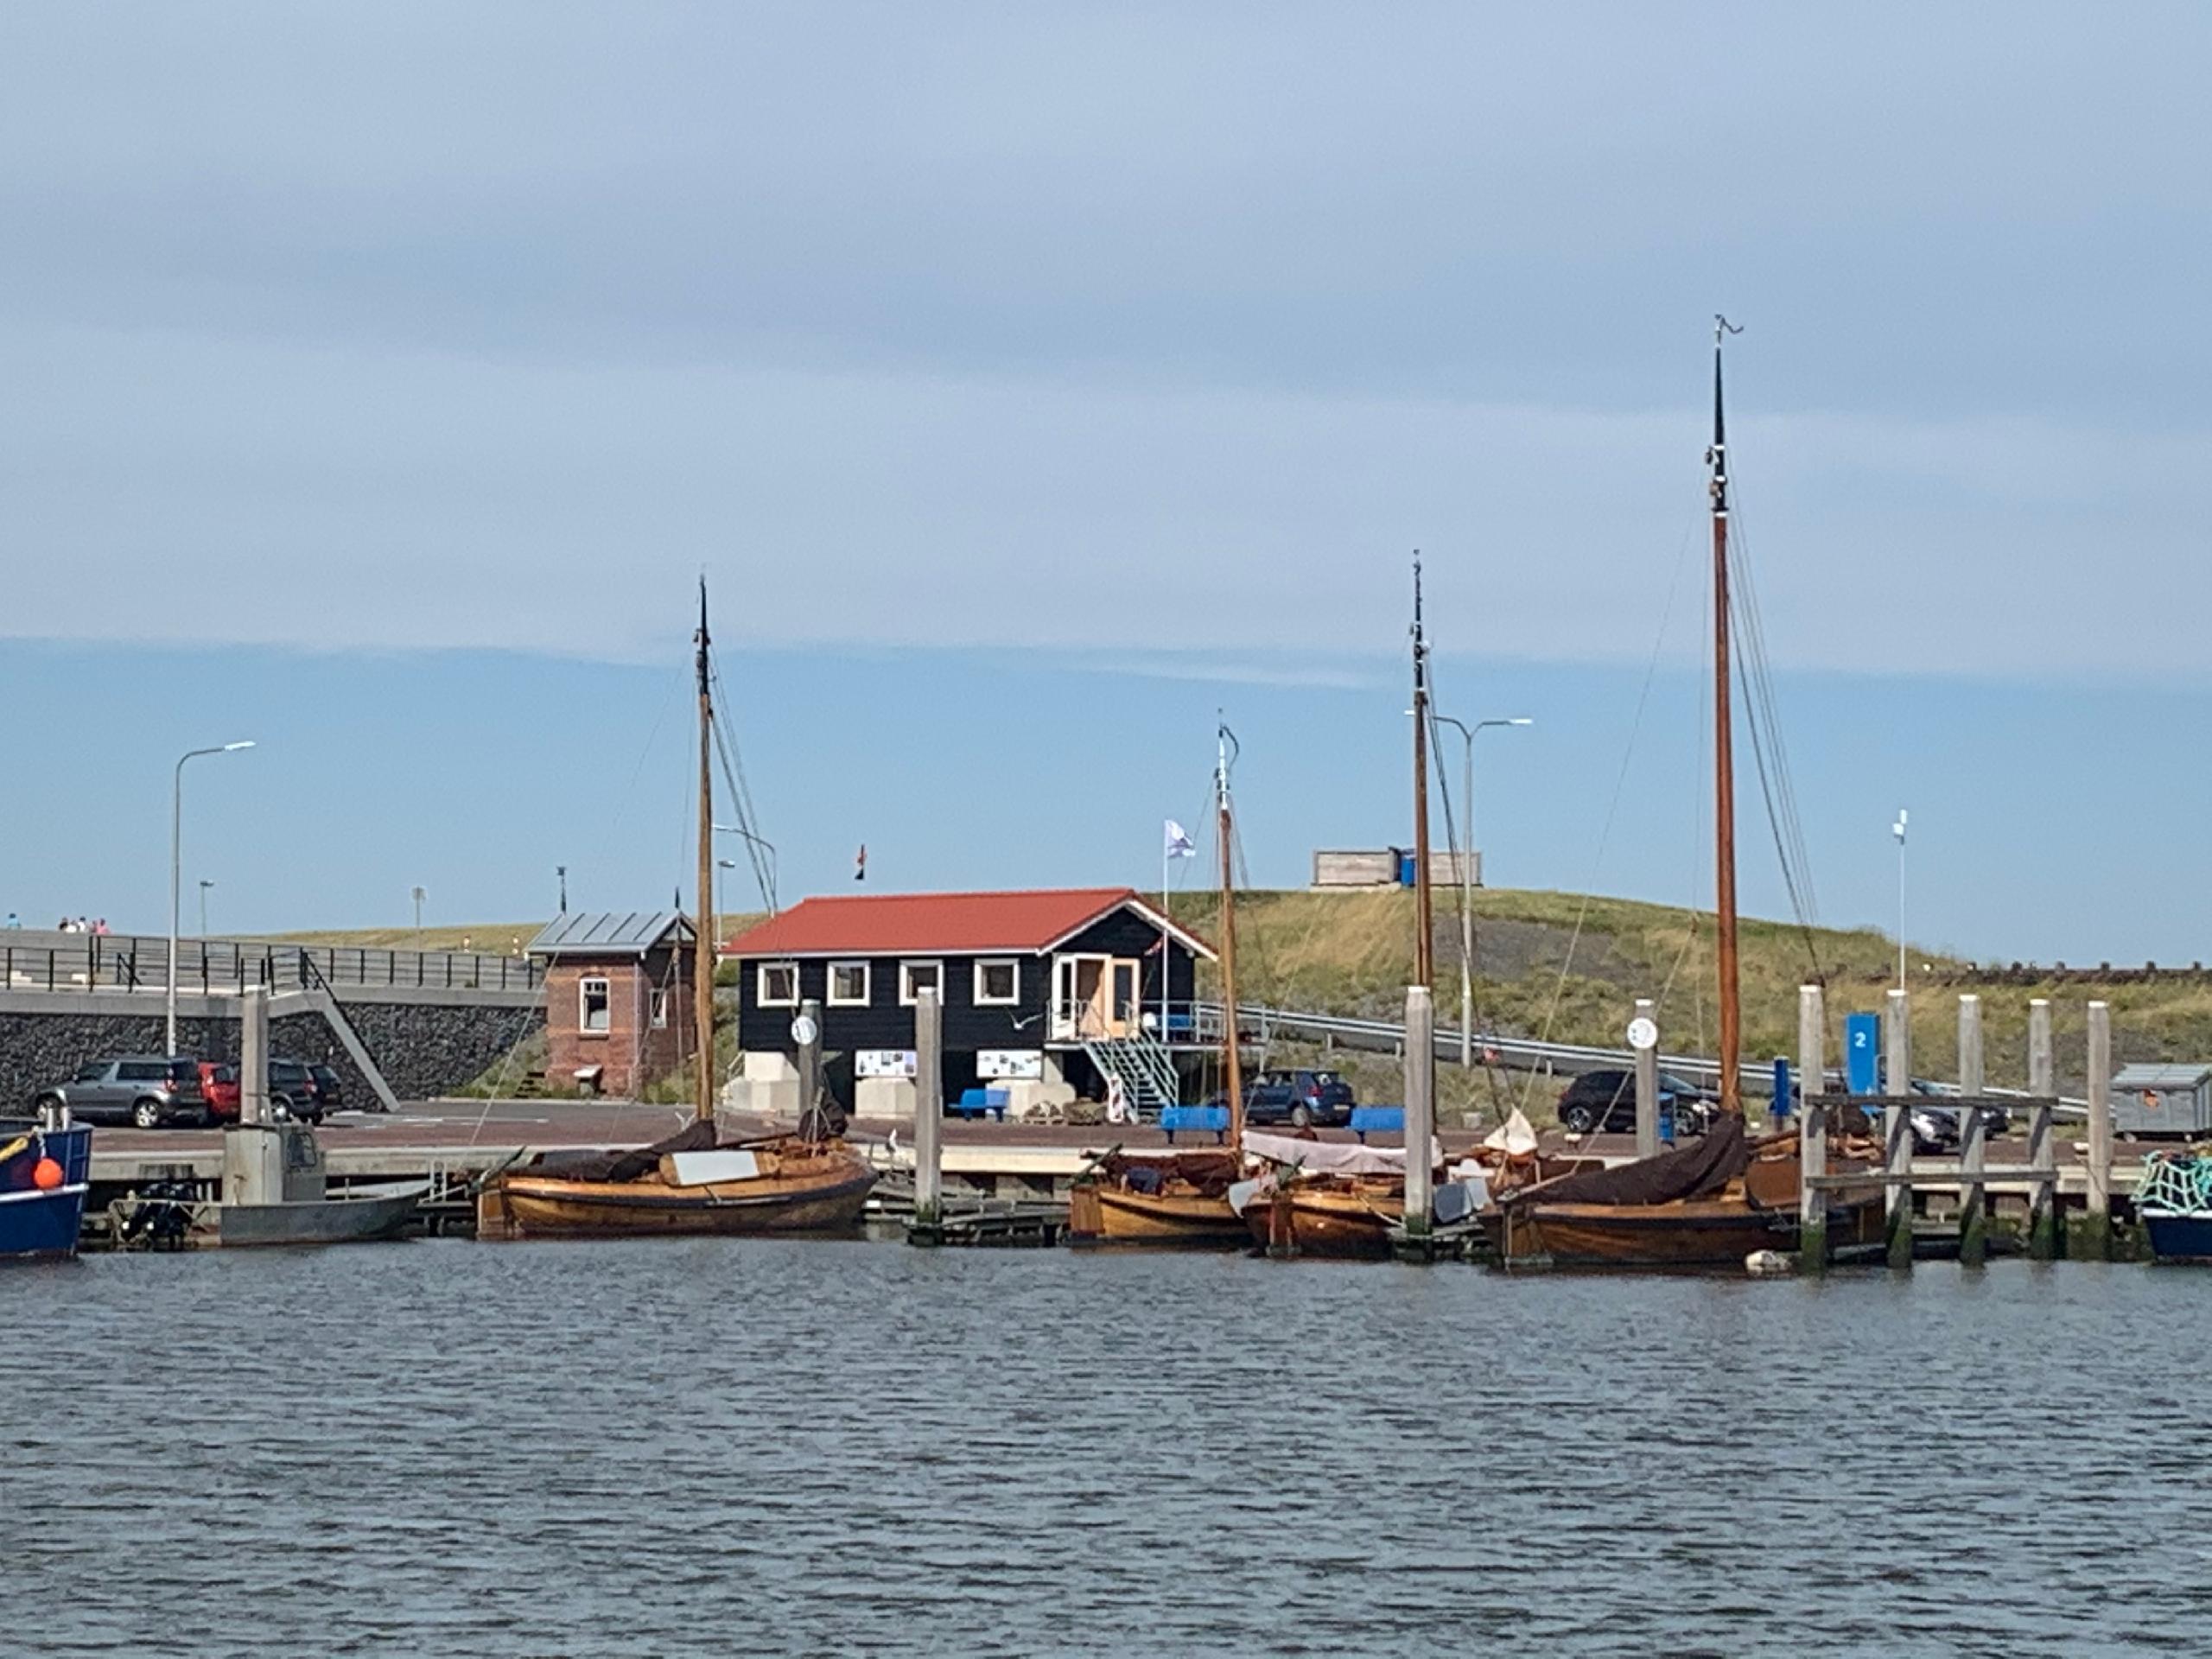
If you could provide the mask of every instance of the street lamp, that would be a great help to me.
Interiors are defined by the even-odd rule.
[[[1535,724],[1531,717],[1492,718],[1478,721],[1471,727],[1453,717],[1435,712],[1433,716],[1439,724],[1450,724],[1463,736],[1463,844],[1460,853],[1461,980],[1460,1062],[1463,1068],[1471,1067],[1472,1059],[1471,1027],[1472,1023],[1471,965],[1473,946],[1472,878],[1476,854],[1473,806],[1472,755],[1474,735],[1484,729],[1502,727],[1528,727]]]
[[[425,888],[418,885],[411,887],[410,893],[413,907],[415,941],[418,956],[422,950],[422,910],[427,895]]]
[[[207,914],[207,893],[215,884],[211,879],[201,878],[198,882],[200,909],[200,937],[204,940],[208,934]]]
[[[714,913],[712,931],[717,936],[713,942],[714,947],[718,953],[721,941],[718,934],[723,914],[723,901],[720,899],[721,883],[718,876],[717,888],[713,908]],[[740,867],[735,861],[721,857],[716,861],[717,871],[734,870]]]
[[[165,1020],[165,1055],[173,1056],[177,1052],[177,963],[181,902],[181,775],[185,765],[190,759],[248,749],[256,746],[250,739],[187,752],[177,760],[173,776],[172,842],[169,921],[166,969]]]
[[[777,908],[778,868],[776,847],[771,842],[742,826],[715,823],[711,827],[715,832],[736,836],[766,854],[767,862],[766,899],[772,914]],[[735,868],[734,864],[726,864],[724,868]]]
[[[1897,846],[1897,902],[1898,906],[1897,957],[1898,988],[1902,992],[1907,988],[1905,924],[1905,855],[1909,814],[1901,807],[1891,828]]]

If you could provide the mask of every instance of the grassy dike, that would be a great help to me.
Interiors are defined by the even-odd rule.
[[[1476,893],[1475,997],[1478,1027],[1567,1042],[1619,1046],[1637,996],[1655,997],[1665,1047],[1709,1053],[1715,1024],[1712,917],[1632,900],[1534,890],[1483,889]],[[1984,968],[1959,958],[1910,951],[1915,1072],[1941,1079],[1955,1076],[1958,994],[1980,993],[1991,1084],[2024,1085],[2027,1001],[2040,995],[2052,1000],[2062,1088],[2078,1095],[2086,1064],[2085,1004],[2094,997],[2111,1004],[2117,1060],[2212,1058],[2212,976],[2183,973],[2104,980],[2071,973],[2061,982]],[[1254,892],[1239,896],[1240,995],[1244,1001],[1372,1017],[1396,1017],[1413,957],[1414,906],[1409,892]],[[1815,960],[1827,987],[1832,1064],[1847,1012],[1881,1010],[1895,975],[1895,942],[1875,930],[1802,931],[1793,925],[1747,918],[1741,930],[1745,1053],[1760,1057],[1795,1052],[1797,987],[1813,977]],[[1438,892],[1435,945],[1439,1022],[1457,1025],[1460,951],[1456,892]],[[423,929],[422,948],[499,952],[537,932],[537,924],[499,923]],[[278,935],[282,942],[321,946],[415,949],[413,929]],[[1174,919],[1211,939],[1218,933],[1217,899],[1202,893],[1174,897]],[[1503,1085],[1457,1078],[1449,1066],[1440,1084],[1447,1106],[1497,1103]],[[1370,1098],[1395,1098],[1395,1081],[1386,1064],[1341,1058]],[[1306,1052],[1285,1048],[1272,1058],[1298,1064]],[[734,933],[755,918],[734,915],[721,931]],[[1549,1106],[1541,1090],[1527,1096],[1534,1106]]]

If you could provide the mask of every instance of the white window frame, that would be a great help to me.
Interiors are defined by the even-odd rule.
[[[1018,1006],[1021,999],[1021,963],[1018,957],[977,958],[973,968],[973,1002],[977,1007],[1000,1007]],[[1002,997],[988,995],[986,988],[985,969],[1001,966],[1009,968],[1013,976],[1013,988],[1010,994]]]
[[[756,1005],[764,1007],[793,1007],[799,1004],[799,968],[798,963],[792,961],[762,962],[756,966]],[[770,995],[767,975],[772,971],[787,972],[790,976],[790,995],[780,997]]]
[[[899,1006],[914,1007],[918,1001],[912,975],[914,969],[933,969],[939,1005],[944,1006],[945,982],[944,967],[942,959],[909,959],[901,961],[899,967]]]
[[[872,1002],[872,964],[863,958],[829,962],[825,1002],[829,1007],[867,1007]],[[855,970],[860,974],[860,994],[856,996],[841,996],[838,993],[838,982],[841,970]]]
[[[581,976],[578,981],[578,1028],[581,1034],[590,1037],[606,1037],[610,1033],[612,1022],[612,988],[610,977],[603,975]],[[605,1023],[595,1027],[591,1024],[588,1007],[593,987],[597,987],[604,1014]]]

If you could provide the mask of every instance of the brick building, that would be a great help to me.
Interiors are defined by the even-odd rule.
[[[677,1071],[693,1051],[692,978],[696,930],[680,912],[564,913],[533,940],[529,953],[543,962],[548,1043],[547,1078],[556,1086],[575,1084],[605,1094],[632,1097],[653,1079]]]

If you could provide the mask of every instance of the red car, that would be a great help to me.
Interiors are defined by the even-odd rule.
[[[238,1120],[242,1108],[241,1087],[237,1067],[203,1060],[197,1063],[201,1089],[210,1118],[218,1122]]]

